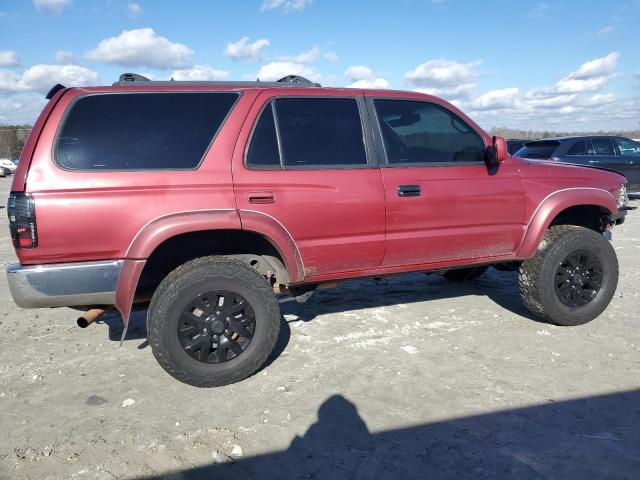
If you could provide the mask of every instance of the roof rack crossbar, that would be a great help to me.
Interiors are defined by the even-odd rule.
[[[154,81],[135,73],[124,73],[120,76],[118,81],[113,83],[113,86],[126,86],[138,84],[161,85],[200,85],[204,86],[209,85],[213,85],[239,87],[254,87],[258,86],[265,87],[321,87],[320,83],[315,83],[303,77],[295,75],[288,75],[275,82],[264,82],[259,80],[253,81],[177,81],[173,80],[167,81]]]

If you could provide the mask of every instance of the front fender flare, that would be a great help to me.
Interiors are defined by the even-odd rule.
[[[602,207],[613,214],[617,211],[617,202],[611,193],[603,189],[587,187],[579,187],[560,190],[553,192],[542,200],[531,217],[525,229],[523,239],[515,254],[516,258],[523,259],[533,257],[544,235],[554,218],[564,210],[571,207],[585,205]]]

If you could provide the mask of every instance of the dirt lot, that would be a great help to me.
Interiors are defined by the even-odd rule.
[[[277,353],[266,367],[246,381],[223,388],[203,390],[180,384],[159,368],[145,342],[144,311],[136,314],[123,348],[117,347],[122,325],[115,313],[84,331],[76,327],[73,309],[21,310],[11,300],[4,274],[0,275],[0,479],[265,478],[573,478],[639,478],[640,472],[640,214],[634,213],[613,235],[621,266],[620,284],[612,305],[598,320],[578,328],[560,328],[537,322],[526,313],[517,293],[515,274],[492,271],[480,279],[461,286],[424,274],[347,283],[340,289],[321,291],[304,304],[283,303],[283,329]],[[4,207],[11,179],[0,179],[0,264],[16,261],[8,236]]]

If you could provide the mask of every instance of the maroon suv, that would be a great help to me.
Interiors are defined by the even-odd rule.
[[[6,269],[15,303],[25,308],[74,306],[99,312],[113,306],[121,313],[126,328],[132,308],[148,306],[147,333],[155,357],[172,376],[195,386],[220,386],[246,378],[261,366],[276,344],[281,320],[277,293],[303,297],[316,288],[347,279],[419,271],[437,271],[455,281],[478,277],[490,266],[518,271],[523,302],[540,317],[559,325],[579,325],[595,318],[609,305],[619,277],[615,252],[602,233],[623,221],[626,210],[625,177],[598,169],[509,157],[504,139],[490,136],[452,104],[428,95],[402,91],[324,88],[294,76],[279,82],[155,82],[129,73],[113,86],[82,88],[55,87],[26,144],[13,183],[8,206],[11,235],[20,263]]]

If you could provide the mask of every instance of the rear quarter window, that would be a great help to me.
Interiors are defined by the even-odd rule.
[[[210,144],[239,96],[236,92],[174,92],[168,93],[138,93],[96,94],[79,97],[66,113],[54,147],[54,159],[61,167],[72,170],[146,170],[169,169],[194,169],[199,165]]]

